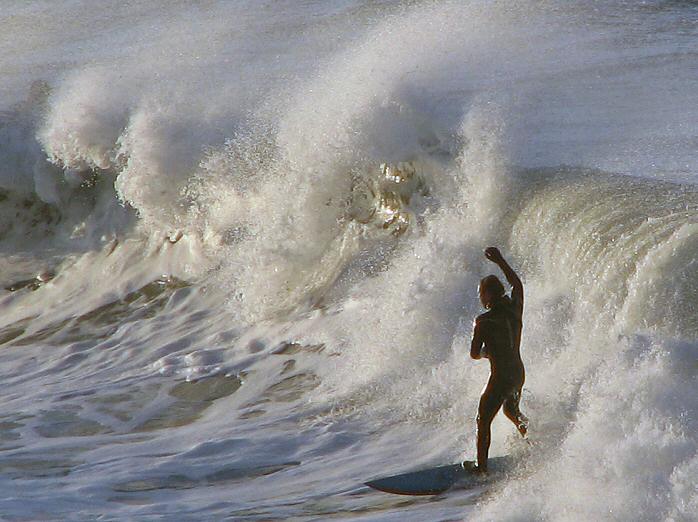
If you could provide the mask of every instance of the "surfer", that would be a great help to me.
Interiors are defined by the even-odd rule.
[[[490,377],[479,403],[477,419],[477,471],[486,473],[491,431],[491,424],[501,406],[504,413],[515,425],[522,436],[526,436],[528,419],[520,412],[519,403],[525,376],[524,366],[520,354],[520,345],[524,299],[522,282],[496,247],[489,247],[484,251],[485,257],[500,267],[512,288],[511,296],[506,295],[504,286],[497,276],[489,275],[481,280],[478,289],[481,303],[488,311],[478,316],[475,320],[470,356],[474,359],[488,358],[490,363]]]

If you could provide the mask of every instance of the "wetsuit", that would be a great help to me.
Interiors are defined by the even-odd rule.
[[[482,398],[487,409],[494,415],[504,403],[505,408],[520,415],[518,411],[518,405],[521,391],[525,378],[524,366],[520,354],[520,345],[522,325],[522,317],[523,305],[505,294],[496,301],[494,305],[489,310],[478,317],[477,322],[482,327],[484,347],[491,365],[491,374]]]

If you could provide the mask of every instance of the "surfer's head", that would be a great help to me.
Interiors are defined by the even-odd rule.
[[[488,309],[501,297],[505,294],[505,289],[502,283],[498,277],[494,275],[489,275],[481,279],[478,289],[480,299],[483,306]]]

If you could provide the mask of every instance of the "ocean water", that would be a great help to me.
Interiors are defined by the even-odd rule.
[[[5,0],[0,1],[0,369],[0,517],[4,520],[303,520],[690,521],[698,514],[698,3],[666,0],[530,1],[159,1],[152,2]],[[516,465],[487,486],[431,498],[400,497],[371,491],[362,482],[382,475],[474,458],[476,405],[489,368],[468,358],[470,323],[479,310],[476,282],[496,269],[481,254],[488,245],[498,245],[525,281],[526,299],[522,352],[528,375],[521,407],[531,420],[529,445],[501,415],[494,422],[491,455],[512,455]]]

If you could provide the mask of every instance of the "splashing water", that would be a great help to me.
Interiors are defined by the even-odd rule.
[[[10,520],[139,519],[315,520],[342,517],[383,520],[694,520],[698,507],[698,356],[698,178],[698,9],[689,1],[536,2],[364,1],[115,4],[74,1],[61,5],[9,1],[1,14],[0,68],[0,249],[4,389],[0,414],[0,480],[6,488],[1,512]],[[504,419],[494,422],[492,455],[513,454],[517,466],[494,485],[426,501],[386,496],[362,487],[365,479],[474,456],[474,415],[488,368],[467,360],[470,322],[479,311],[476,282],[492,270],[481,249],[498,244],[525,279],[526,295],[522,352],[528,375],[523,397],[532,444],[524,444]]]

